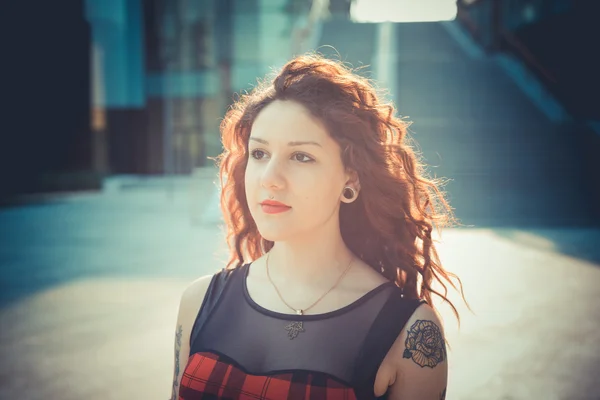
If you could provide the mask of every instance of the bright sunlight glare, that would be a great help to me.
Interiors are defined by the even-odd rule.
[[[455,19],[457,12],[456,0],[357,0],[353,5],[351,12],[352,19],[357,22],[422,22],[447,21]]]

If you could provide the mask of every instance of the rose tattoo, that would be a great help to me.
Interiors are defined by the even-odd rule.
[[[405,343],[406,348],[403,354],[403,358],[411,358],[414,362],[422,367],[434,367],[439,363],[446,359],[446,352],[445,343],[440,328],[433,322],[426,320],[417,320],[408,331],[408,334]]]

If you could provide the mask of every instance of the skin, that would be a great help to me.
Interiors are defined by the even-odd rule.
[[[260,112],[253,125],[248,145],[249,157],[245,177],[246,196],[251,214],[262,236],[276,243],[271,253],[269,262],[273,272],[272,276],[309,286],[319,280],[336,277],[345,269],[353,256],[342,240],[338,219],[341,202],[346,201],[341,194],[345,186],[350,186],[358,191],[360,187],[355,173],[345,169],[342,163],[339,146],[329,135],[325,127],[300,104],[290,101],[275,101]],[[290,211],[281,214],[270,215],[263,212],[260,203],[270,197],[291,206]],[[292,145],[299,142],[312,144]]]
[[[292,101],[275,101],[261,111],[253,124],[248,145],[249,157],[245,177],[246,195],[250,212],[262,236],[275,243],[269,254],[269,270],[271,278],[290,305],[304,310],[328,290],[350,263],[349,271],[339,285],[305,314],[318,314],[338,309],[353,302],[384,282],[385,278],[352,254],[343,241],[339,225],[339,210],[342,202],[352,202],[341,195],[345,186],[351,186],[360,195],[360,183],[355,172],[344,167],[337,142],[331,138],[326,128],[301,105]],[[387,354],[377,373],[373,392],[378,397],[389,391],[389,399],[444,399],[447,377],[447,361],[442,324],[436,312],[429,305],[421,305],[413,314]],[[178,350],[177,339],[186,346],[189,339],[189,332],[210,280],[208,276],[199,279],[190,285],[182,297],[178,322],[183,328],[177,331],[176,342],[176,363],[173,396],[177,396],[178,384],[187,361],[188,348]],[[248,291],[254,301],[265,308],[282,313],[294,313],[280,299],[266,276],[266,255],[252,262],[247,280]],[[259,204],[270,197],[290,206],[291,210],[280,214],[266,214]]]

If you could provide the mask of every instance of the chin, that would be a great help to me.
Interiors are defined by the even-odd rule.
[[[263,238],[270,241],[276,241],[280,242],[289,240],[294,237],[298,236],[301,232],[297,222],[292,222],[291,220],[285,221],[272,220],[260,218],[255,221],[258,231]]]
[[[273,227],[265,228],[258,225],[258,230],[262,238],[269,241],[278,242],[284,241],[294,235],[287,229],[274,229]]]

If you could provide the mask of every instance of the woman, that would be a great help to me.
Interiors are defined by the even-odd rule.
[[[406,123],[395,117],[392,106],[380,103],[369,82],[337,62],[314,55],[304,55],[289,62],[271,82],[263,82],[250,93],[242,96],[228,112],[221,126],[224,151],[219,160],[222,191],[221,204],[227,226],[231,257],[227,266],[221,272],[195,280],[183,293],[177,322],[173,398],[186,399],[332,399],[371,398],[442,400],[445,396],[448,365],[442,322],[432,306],[432,293],[448,299],[432,289],[433,281],[445,281],[456,287],[440,264],[431,239],[432,228],[450,222],[450,210],[434,182],[423,177],[423,168],[406,141]]]

